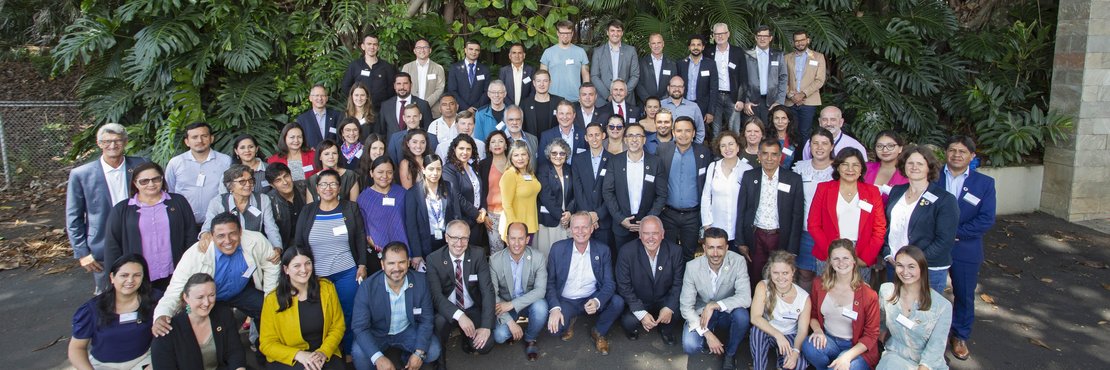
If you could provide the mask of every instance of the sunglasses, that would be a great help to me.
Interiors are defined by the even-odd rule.
[[[148,185],[152,182],[161,183],[163,179],[163,176],[157,176],[155,177],[143,179],[136,179],[135,182],[141,186],[145,186]]]

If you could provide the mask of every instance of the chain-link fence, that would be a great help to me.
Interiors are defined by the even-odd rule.
[[[80,114],[78,102],[70,101],[0,101],[0,156],[3,182],[0,186],[0,191],[8,189],[12,185],[31,181],[38,176],[69,166],[64,159],[72,144],[72,138],[89,124]]]

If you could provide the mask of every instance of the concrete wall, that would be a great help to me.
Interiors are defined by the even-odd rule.
[[[1040,200],[1040,209],[1052,215],[1073,221],[1110,218],[1110,148],[1107,143],[1110,136],[1110,0],[1060,0],[1051,93],[1050,109],[1077,117],[1075,128],[1068,139],[1056,145],[1046,147],[1043,184]]]
[[[1044,175],[1044,166],[1039,165],[1035,166],[1027,166],[992,168],[979,168],[978,171],[995,179],[996,198],[997,202],[996,215],[1004,215],[1035,212],[1040,208],[1042,191],[1042,179]]]

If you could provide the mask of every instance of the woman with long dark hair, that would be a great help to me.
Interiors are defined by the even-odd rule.
[[[394,176],[394,165],[388,156],[382,156],[375,160],[369,175],[371,182],[358,198],[357,203],[365,222],[366,240],[373,252],[367,266],[372,269],[379,268],[376,257],[385,245],[395,241],[409,245],[405,229],[406,190],[400,185],[393,182]]]
[[[74,314],[72,334],[68,348],[68,357],[73,367],[78,370],[103,369],[128,369],[139,368],[150,364],[150,346],[153,339],[152,328],[154,307],[162,292],[153,289],[149,278],[145,260],[140,255],[128,254],[115,260],[109,269],[108,278],[110,283],[102,293],[83,304]]]
[[[263,304],[259,344],[259,349],[266,357],[268,369],[344,369],[343,362],[339,349],[346,327],[340,303],[334,286],[330,281],[318,277],[315,273],[311,250],[300,247],[287,249],[282,255],[281,266],[282,271],[278,278],[278,284],[275,290],[266,296]]]
[[[791,109],[781,105],[777,105],[770,110],[769,115],[772,123],[767,127],[767,131],[772,135],[768,135],[778,140],[782,146],[782,160],[781,167],[785,169],[791,169],[795,160],[802,157],[799,155],[795,155],[800,148],[798,144],[800,143],[797,124]]]
[[[248,167],[255,182],[254,187],[255,192],[260,193],[264,193],[268,191],[270,186],[265,177],[266,162],[261,159],[260,150],[256,139],[252,136],[248,134],[244,134],[237,137],[233,142],[232,164],[242,164]]]
[[[473,139],[468,135],[458,135],[451,143],[443,173],[443,178],[451,187],[451,191],[463,219],[471,226],[471,243],[477,245],[483,245],[481,236],[493,227],[493,222],[487,212],[485,195],[488,187],[493,185],[484,183],[476,170],[470,163],[471,159],[476,157],[473,152],[477,147]],[[494,240],[501,240],[497,238],[490,238],[488,244],[492,245]],[[494,133],[503,131],[495,130]],[[496,134],[491,133],[490,137]]]
[[[415,269],[423,271],[424,258],[432,252],[446,245],[445,235],[447,222],[460,218],[456,202],[451,198],[450,185],[442,180],[444,162],[442,158],[435,154],[427,154],[423,160],[423,181],[419,182],[411,189],[406,192],[405,207],[405,230],[409,244],[411,265]]]
[[[339,199],[353,201],[357,199],[361,189],[360,184],[360,176],[354,171],[350,171],[341,165],[340,156],[340,147],[333,141],[326,139],[317,144],[316,153],[315,165],[320,171],[329,170],[334,170],[340,177],[340,188],[338,193]],[[319,177],[318,174],[310,177],[307,182],[307,191],[306,198],[311,202],[319,200],[320,196],[316,190]]]
[[[296,182],[304,183],[307,179],[321,170],[315,166],[314,160],[316,153],[311,147],[305,147],[304,134],[304,130],[298,123],[289,123],[283,127],[278,142],[278,152],[272,155],[267,159],[267,163],[281,163],[285,164],[289,167],[292,179]]]
[[[398,183],[406,190],[411,188],[414,184],[420,180],[423,156],[427,153],[428,139],[427,133],[421,129],[411,129],[405,134],[402,144],[402,158],[399,162],[397,168],[397,175]]]

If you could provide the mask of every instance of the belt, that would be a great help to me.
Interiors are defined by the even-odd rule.
[[[720,90],[717,92],[720,94],[731,94],[731,92],[730,91]]]
[[[667,205],[666,208],[680,213],[687,213],[700,212],[700,208],[695,206],[695,207],[688,208],[682,209],[684,208],[678,208]]]
[[[775,235],[779,233],[779,229],[775,229],[771,230],[756,227],[754,228],[755,232],[760,233],[772,235]]]

